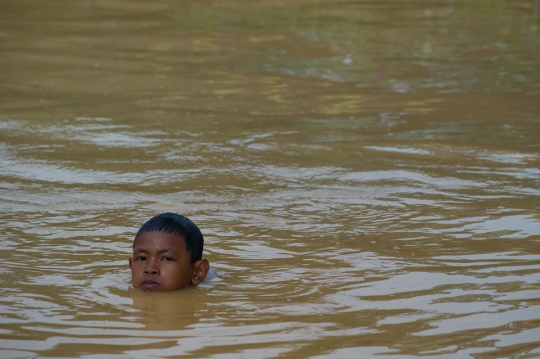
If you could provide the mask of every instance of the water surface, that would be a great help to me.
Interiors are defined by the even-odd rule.
[[[539,0],[460,1],[201,1],[67,1],[7,0],[0,2],[0,274],[0,358],[42,357],[345,358],[369,357],[524,358],[540,356],[540,6]],[[219,274],[220,280],[177,293],[151,294],[130,290],[127,261],[134,233],[145,220],[162,211],[180,212],[198,223],[206,239],[205,254]]]

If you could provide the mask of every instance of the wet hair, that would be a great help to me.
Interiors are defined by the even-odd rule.
[[[164,232],[183,237],[187,251],[190,255],[190,260],[191,264],[202,259],[204,240],[202,233],[195,223],[186,217],[175,213],[167,212],[153,217],[141,226],[136,235],[134,241],[134,245],[139,235],[148,232]]]

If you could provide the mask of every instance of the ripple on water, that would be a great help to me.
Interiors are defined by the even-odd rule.
[[[24,8],[1,4],[4,81],[0,128],[0,285],[0,357],[197,357],[230,358],[299,357],[303,358],[536,357],[539,353],[539,198],[538,113],[537,19],[527,0],[489,2],[406,2],[400,1],[290,2],[285,6],[261,2],[128,2],[124,1],[54,2],[27,0]],[[193,219],[205,234],[205,253],[220,279],[176,293],[143,293],[131,288],[127,262],[135,232],[144,221],[161,211],[177,211]]]

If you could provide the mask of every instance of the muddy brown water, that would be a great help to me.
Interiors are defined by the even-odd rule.
[[[120,358],[131,357],[244,358],[408,358],[424,356],[443,358],[540,358],[540,4],[537,0],[371,1],[248,1],[2,0],[0,8],[0,358],[53,357]],[[206,237],[205,253],[221,280],[176,293],[148,294],[130,289],[127,261],[134,232],[148,218],[162,211],[175,211],[192,218]]]

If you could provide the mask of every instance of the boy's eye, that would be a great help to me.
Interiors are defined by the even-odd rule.
[[[146,257],[142,256],[138,256],[140,257],[136,257],[135,260],[138,261],[142,261],[146,260]]]
[[[169,257],[165,257],[161,260],[166,261],[174,261],[174,258]]]

